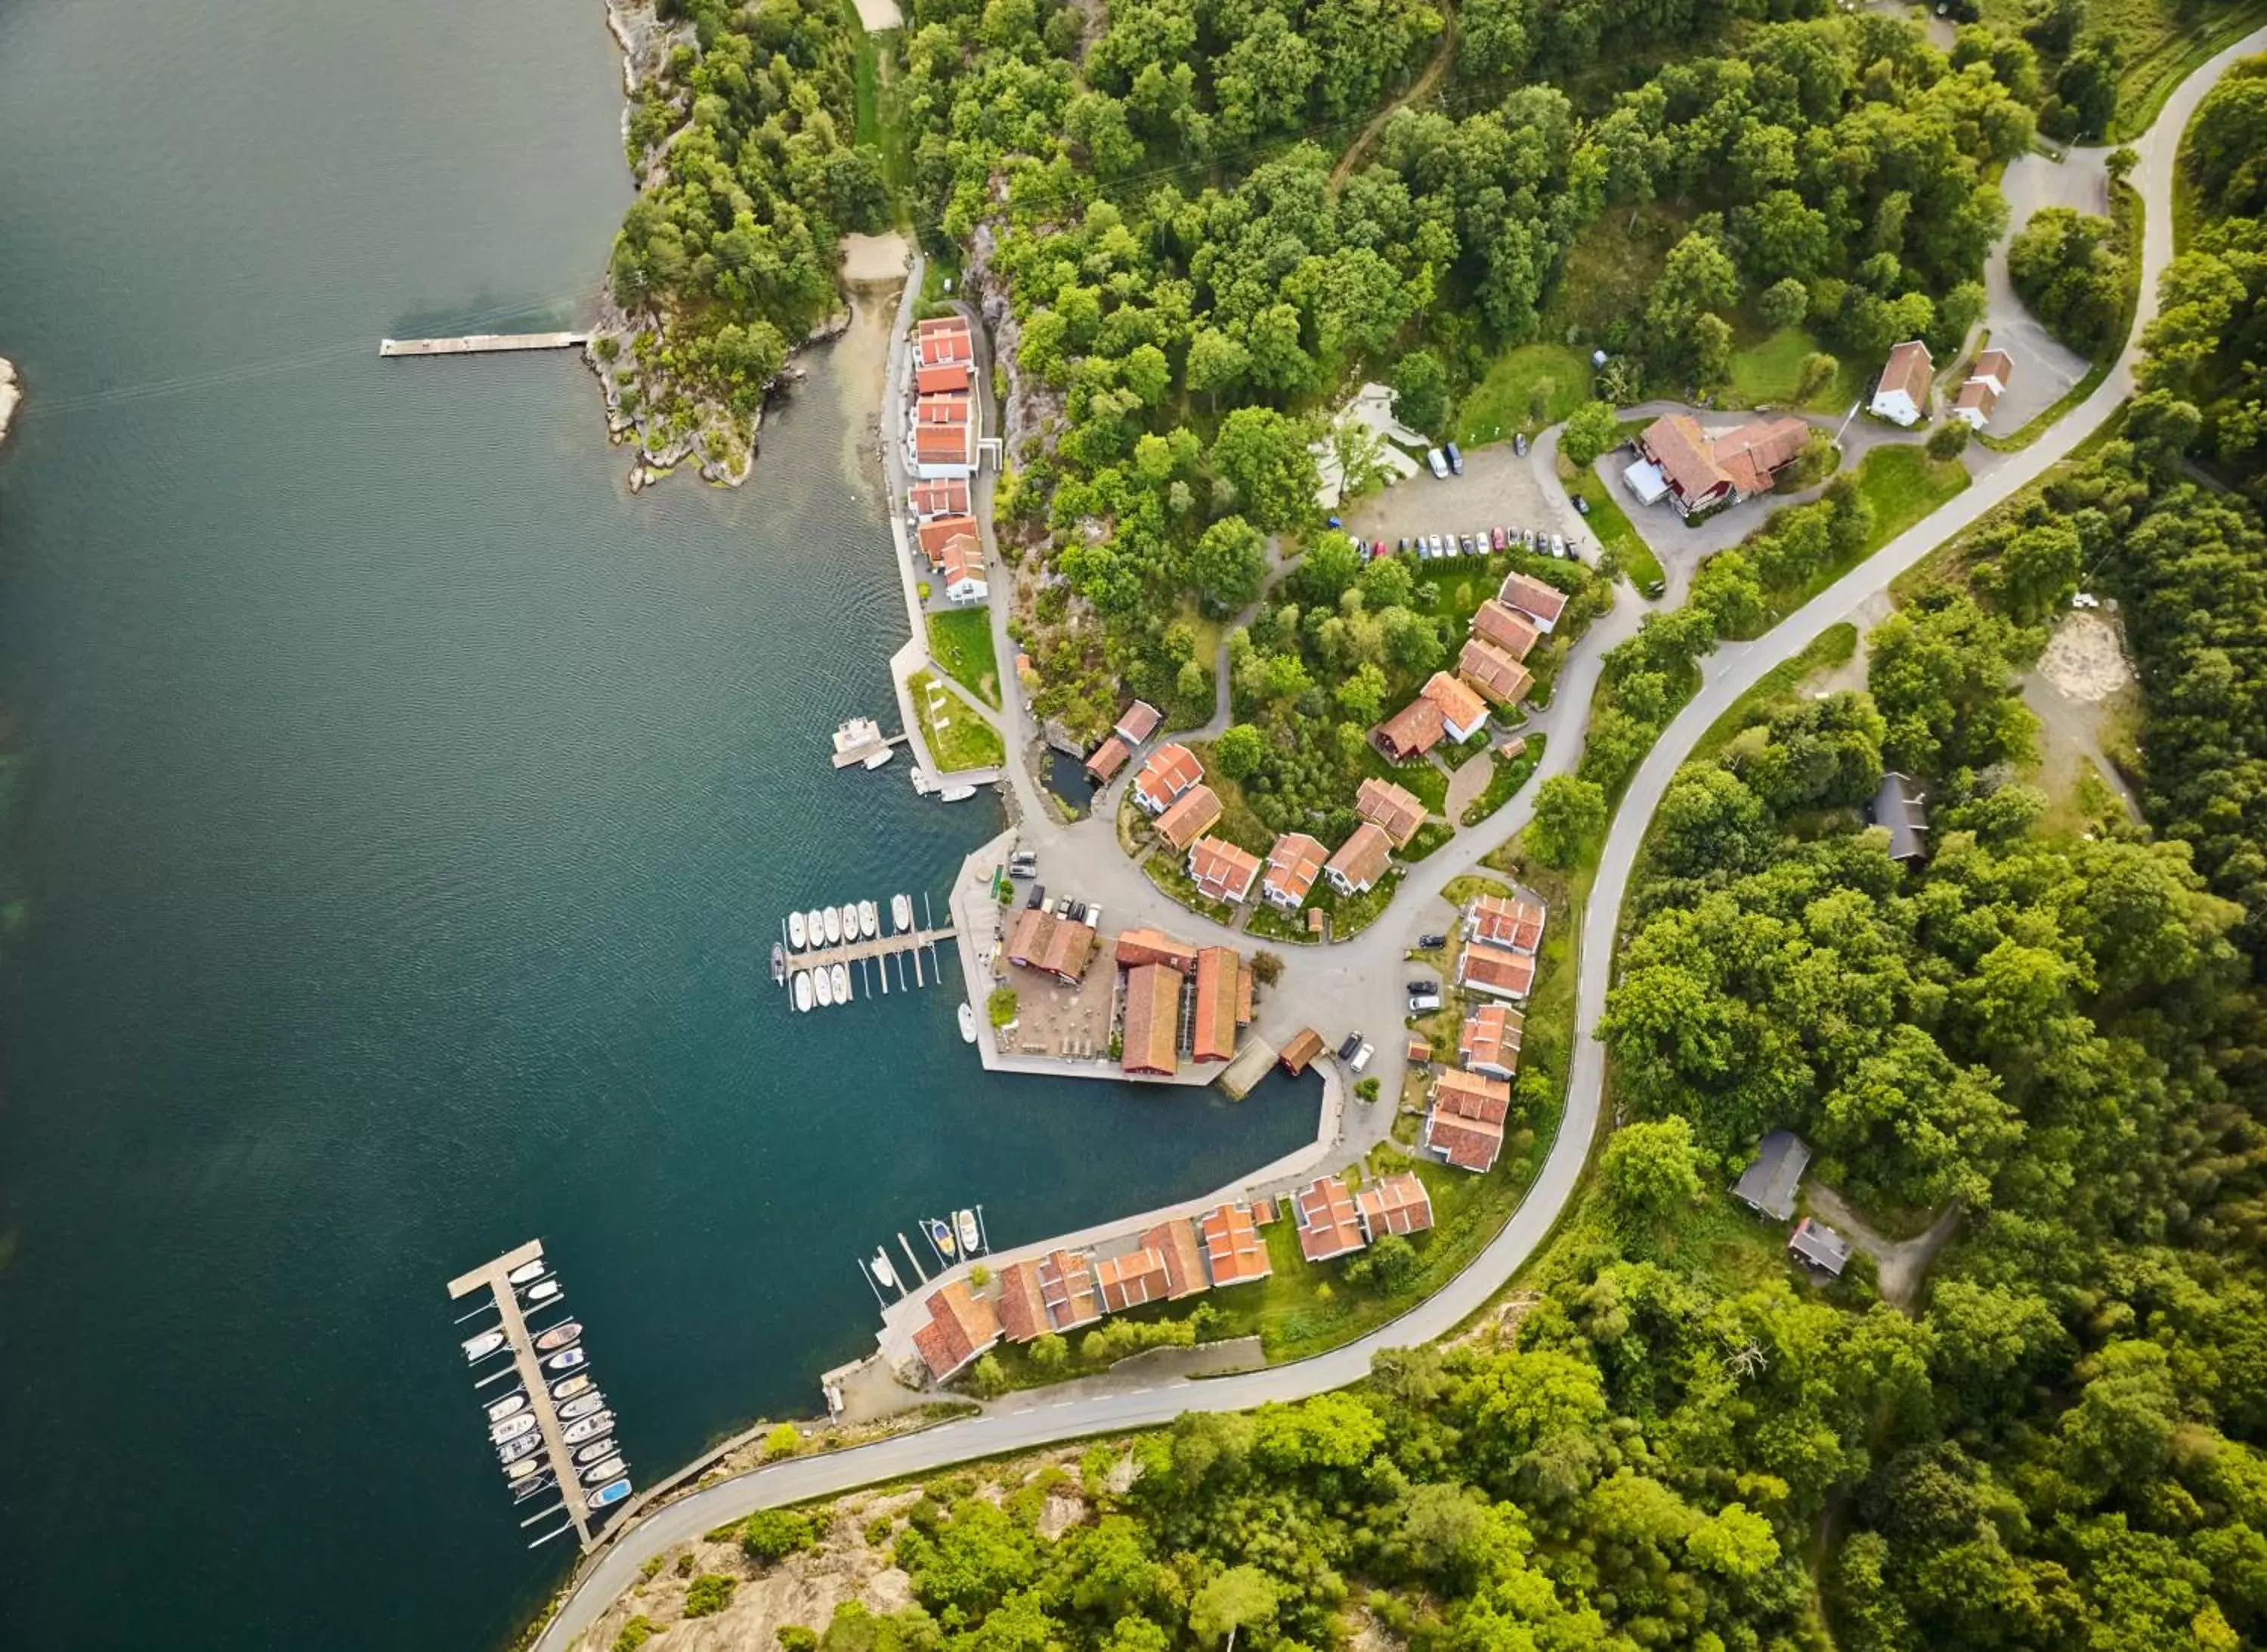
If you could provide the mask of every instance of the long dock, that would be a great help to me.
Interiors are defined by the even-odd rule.
[[[848,964],[927,949],[954,939],[957,931],[950,928],[910,930],[895,935],[787,953],[786,961],[790,979],[795,970],[828,967],[837,963]]]
[[[556,332],[508,334],[479,334],[411,340],[381,339],[378,352],[382,357],[444,356],[569,349],[583,346],[591,337],[587,333]]]
[[[541,1366],[508,1274],[543,1254],[540,1241],[532,1240],[450,1281],[447,1291],[456,1300],[486,1288],[490,1291],[518,1374],[533,1410],[563,1508],[586,1549],[592,1540],[590,1514],[570,1448],[565,1440]]]

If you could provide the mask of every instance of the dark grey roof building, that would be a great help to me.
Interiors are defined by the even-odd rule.
[[[1911,776],[1892,770],[1885,775],[1867,811],[1869,823],[1887,828],[1889,835],[1889,854],[1892,859],[1908,863],[1922,858],[1926,853],[1926,834],[1929,829],[1926,808],[1926,797]]]
[[[1788,1244],[1788,1251],[1816,1271],[1838,1278],[1845,1267],[1851,1253],[1850,1242],[1834,1230],[1808,1216],[1796,1224]]]
[[[1762,1138],[1756,1160],[1744,1171],[1732,1189],[1735,1197],[1763,1215],[1785,1222],[1794,1215],[1796,1191],[1811,1156],[1811,1149],[1789,1130],[1774,1129]]]

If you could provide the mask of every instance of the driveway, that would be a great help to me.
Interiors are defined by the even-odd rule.
[[[2001,187],[2010,207],[2007,233],[1992,247],[1985,268],[1988,305],[1984,322],[1993,347],[2007,350],[2014,360],[2014,379],[1993,415],[1992,430],[1998,435],[2013,434],[2062,398],[2090,369],[2089,360],[2054,339],[2016,295],[2007,272],[2009,242],[2040,209],[2058,205],[2100,217],[2109,212],[2109,192],[2104,149],[2074,150],[2060,164],[2036,152],[2027,152],[2007,165]]]

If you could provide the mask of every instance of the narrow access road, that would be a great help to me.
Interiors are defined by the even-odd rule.
[[[1534,1186],[1508,1224],[1464,1273],[1397,1320],[1353,1342],[1308,1360],[1236,1376],[986,1414],[853,1450],[796,1458],[729,1479],[655,1512],[613,1543],[581,1579],[535,1644],[539,1652],[563,1652],[638,1575],[643,1561],[673,1544],[763,1508],[786,1505],[964,1461],[1089,1435],[1162,1425],[1185,1411],[1232,1411],[1309,1397],[1362,1379],[1378,1352],[1440,1339],[1486,1303],[1536,1252],[1576,1191],[1600,1118],[1604,1054],[1595,1035],[1610,982],[1616,930],[1641,840],[1669,783],[1701,734],[1774,665],[1846,619],[1898,576],[2057,464],[2108,418],[2132,390],[2131,364],[2141,333],[2155,314],[2157,282],[2171,258],[2170,195],[2175,151],[2197,102],[2233,62],[2267,46],[2264,28],[2214,57],[2173,93],[2148,133],[2134,143],[2142,158],[2132,177],[2147,205],[2140,302],[2124,354],[2101,386],[2011,463],[1947,503],[1760,639],[1723,648],[1706,664],[1704,687],[1668,727],[1637,774],[1611,826],[1583,921],[1577,1003],[1578,1039],[1563,1121]],[[1368,958],[1361,973],[1378,1002],[1390,997],[1395,981]],[[1409,883],[1439,887],[1433,868],[1446,848],[1413,870]],[[1354,962],[1339,948],[1339,968]]]
[[[1456,37],[1456,14],[1452,6],[1444,8],[1442,40],[1433,58],[1403,94],[1388,104],[1365,125],[1332,168],[1326,185],[1331,195],[1336,196],[1382,129],[1395,114],[1429,95],[1443,77],[1454,53]]]

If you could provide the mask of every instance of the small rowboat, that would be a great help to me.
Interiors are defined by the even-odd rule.
[[[548,1265],[539,1256],[514,1269],[507,1276],[507,1281],[516,1286],[539,1277]]]
[[[803,950],[808,943],[808,933],[803,913],[797,911],[790,914],[788,920],[790,942],[796,950]]]
[[[564,1287],[554,1278],[544,1280],[525,1289],[521,1295],[523,1302],[531,1307],[539,1304],[558,1296]]]
[[[771,976],[774,984],[784,980],[787,973],[786,958],[786,949],[780,943],[775,942],[771,944],[770,954]]]
[[[535,1339],[534,1347],[538,1352],[548,1352],[569,1345],[578,1340],[583,1329],[579,1322],[569,1319],[544,1332]]]
[[[831,966],[830,974],[835,1000],[838,1003],[846,1004],[852,1001],[852,994],[850,978],[845,964],[836,963]]]
[[[869,1270],[877,1280],[885,1288],[899,1289],[899,1281],[893,1267],[884,1252],[878,1248],[869,1266]]]

